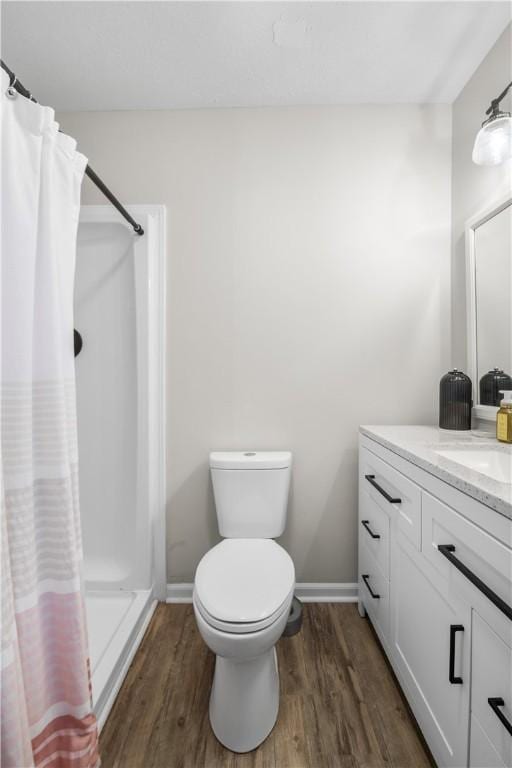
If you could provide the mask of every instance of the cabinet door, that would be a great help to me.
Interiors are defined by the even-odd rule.
[[[469,768],[508,768],[505,764],[475,717],[471,716],[471,723],[470,757]]]
[[[509,730],[512,726],[512,648],[504,642],[480,616],[473,610],[472,635],[472,682],[471,707],[472,713],[488,737],[494,748],[505,766],[512,766],[512,735]]]
[[[467,766],[468,755],[470,672],[470,651],[471,615],[469,607],[450,595],[444,582],[429,564],[402,535],[398,534],[392,541],[391,616],[391,652],[396,670],[420,727],[439,766]]]

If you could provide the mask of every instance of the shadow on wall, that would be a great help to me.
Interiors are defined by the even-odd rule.
[[[167,519],[171,537],[168,537],[167,560],[168,577],[171,562],[172,568],[172,582],[176,583],[193,581],[196,565],[205,553],[222,539],[219,534],[208,460],[197,467],[172,494],[167,503]],[[174,517],[173,510],[179,510],[179,519]],[[194,567],[191,573],[191,563]]]
[[[357,444],[342,451],[342,459],[334,475],[323,504],[311,510],[311,518],[312,526],[307,537],[304,537],[304,521],[298,519],[296,510],[300,509],[302,505],[294,503],[294,487],[297,494],[297,483],[292,482],[292,488],[288,510],[288,519],[286,531],[278,542],[291,553],[294,559],[297,581],[332,582],[340,578],[337,574],[333,579],[332,565],[343,557],[342,553],[353,552],[352,563],[345,562],[338,570],[345,573],[356,572],[357,532],[358,455]],[[350,545],[346,546],[349,538]],[[341,507],[340,500],[344,502]]]

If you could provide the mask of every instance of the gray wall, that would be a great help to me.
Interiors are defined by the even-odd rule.
[[[357,432],[359,423],[427,423],[435,421],[438,381],[450,359],[450,186],[451,110],[449,106],[377,106],[61,114],[62,128],[74,136],[96,170],[129,203],[166,203],[168,213],[168,580],[191,581],[199,558],[218,540],[207,462],[211,449],[292,449],[295,463],[288,526],[282,542],[294,558],[299,582],[353,582],[356,577]],[[102,202],[101,196],[85,180],[83,202]]]
[[[467,365],[465,319],[466,302],[465,297],[465,222],[512,189],[511,163],[495,167],[478,166],[473,163],[471,157],[474,140],[491,100],[501,92],[512,78],[512,63],[511,56],[512,26],[509,25],[463,89],[453,105],[453,132],[452,136],[453,154],[452,199],[452,320],[453,346],[452,363],[465,371]],[[502,103],[502,109],[511,111],[512,102],[510,95]]]

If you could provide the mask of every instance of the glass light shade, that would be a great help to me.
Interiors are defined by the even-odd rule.
[[[483,165],[492,166],[497,165],[512,157],[512,116],[508,113],[499,113],[494,117],[492,117],[483,124],[476,137],[472,155],[473,162],[479,165]]]

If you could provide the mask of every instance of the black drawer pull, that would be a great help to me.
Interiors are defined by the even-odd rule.
[[[437,546],[439,551],[445,557],[475,586],[510,620],[512,620],[512,607],[502,599],[464,564],[453,554],[455,551],[455,546],[451,544],[442,544]]]
[[[491,708],[511,736],[512,734],[512,723],[507,719],[503,713],[499,708],[505,706],[504,698],[498,697],[493,698],[488,698],[488,702]]]
[[[374,593],[369,583],[369,574],[362,574],[362,578],[370,594],[373,599],[380,599],[380,595],[376,593]]]
[[[373,539],[381,539],[380,534],[377,534],[372,531],[369,525],[369,521],[367,520],[362,520],[361,523],[366,530]]]
[[[450,638],[449,661],[449,682],[452,684],[463,684],[463,680],[460,676],[455,676],[454,670],[455,662],[455,638],[457,632],[464,632],[464,625],[450,625]]]
[[[365,474],[365,478],[389,503],[398,504],[402,503],[400,498],[394,498],[387,493],[375,480],[375,475],[370,474],[366,475]]]

